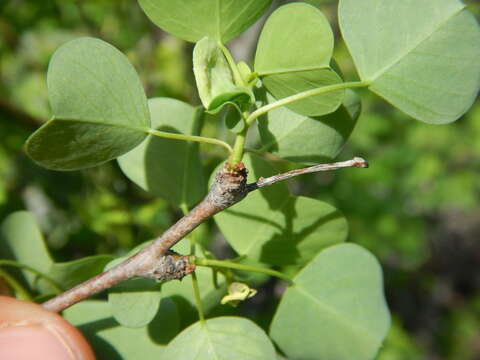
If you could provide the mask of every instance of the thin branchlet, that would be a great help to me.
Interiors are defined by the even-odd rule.
[[[356,157],[347,161],[324,164],[315,165],[310,167],[294,170],[266,178],[260,178],[257,182],[247,185],[248,191],[250,192],[260,188],[272,185],[280,181],[283,181],[300,175],[317,172],[328,171],[349,167],[353,167],[368,168],[368,165],[367,161],[360,157]]]
[[[167,281],[181,278],[195,271],[195,265],[190,261],[188,256],[179,255],[170,251],[171,247],[181,240],[198,226],[214,215],[243,200],[250,192],[299,175],[315,172],[333,170],[348,167],[368,167],[368,163],[363,158],[356,158],[347,161],[327,164],[322,164],[261,179],[255,183],[247,185],[246,180],[248,171],[241,162],[233,166],[226,161],[223,168],[218,172],[207,196],[195,207],[160,236],[150,245],[114,267],[45,302],[43,306],[52,311],[59,312],[86,298],[111,287],[120,282],[135,277],[144,277]]]

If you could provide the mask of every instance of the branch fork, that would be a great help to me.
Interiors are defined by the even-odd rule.
[[[317,165],[276,175],[268,178],[261,178],[255,183],[247,184],[247,177],[248,171],[242,162],[232,165],[226,162],[223,168],[219,170],[208,194],[199,204],[156,239],[153,243],[114,267],[55,297],[42,304],[45,308],[55,312],[59,312],[88,297],[113,286],[122,281],[135,277],[144,277],[167,281],[181,278],[195,271],[195,264],[189,261],[190,257],[176,254],[169,249],[191,232],[198,226],[214,215],[226,209],[243,200],[250,192],[302,174],[352,167],[366,168],[369,164],[363,159],[357,157],[351,160],[334,163]]]

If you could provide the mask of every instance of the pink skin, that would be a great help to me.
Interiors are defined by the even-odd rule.
[[[0,296],[0,360],[23,360],[38,359],[61,360],[95,360],[93,352],[86,340],[80,332],[58,314],[51,312],[36,304],[9,297]]]

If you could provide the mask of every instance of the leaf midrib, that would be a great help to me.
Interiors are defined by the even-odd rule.
[[[328,312],[338,319],[339,319],[342,324],[346,327],[351,329],[352,331],[361,335],[365,335],[374,343],[378,343],[378,340],[370,333],[370,329],[367,329],[355,323],[349,318],[345,318],[342,313],[339,313],[336,309],[329,306],[323,303],[313,295],[308,292],[308,291],[298,284],[296,284],[291,290],[296,290],[301,294],[312,301],[316,305],[322,309]]]

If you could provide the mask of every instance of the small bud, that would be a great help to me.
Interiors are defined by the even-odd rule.
[[[221,304],[229,304],[234,307],[238,306],[240,302],[252,297],[256,295],[257,291],[256,289],[250,288],[247,284],[238,282],[232,282],[228,288],[228,295],[226,295],[221,299]]]

